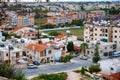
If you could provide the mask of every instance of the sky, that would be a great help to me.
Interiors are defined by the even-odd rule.
[[[119,1],[117,0],[58,0],[59,3],[60,2],[67,2],[72,1],[73,2],[86,1]],[[31,2],[34,2],[36,0],[22,0],[20,1],[24,1],[29,2],[27,1]],[[56,2],[57,0],[50,0],[50,2]],[[43,3],[45,0],[42,0]]]

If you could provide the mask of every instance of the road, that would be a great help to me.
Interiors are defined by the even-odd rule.
[[[85,60],[81,60],[77,58],[73,58],[75,59],[72,59],[72,62],[66,63],[59,64],[61,63],[57,64],[53,64],[43,65],[40,66],[36,69],[25,69],[21,70],[23,71],[24,74],[25,72],[25,77],[28,78],[33,78],[31,77],[36,76],[40,74],[47,73],[63,72],[65,72],[80,68],[82,66],[89,66],[93,64],[91,61]]]

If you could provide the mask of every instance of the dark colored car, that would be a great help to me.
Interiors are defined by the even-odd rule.
[[[37,61],[33,61],[33,64],[35,65],[39,65],[41,64]]]

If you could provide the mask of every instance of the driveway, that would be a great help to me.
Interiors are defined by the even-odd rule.
[[[81,60],[78,58],[74,58],[73,57],[72,62],[66,63],[61,63],[57,64],[59,63],[53,64],[41,65],[36,69],[22,69],[23,73],[25,73],[25,77],[29,79],[30,78],[31,78],[40,74],[52,73],[63,72],[71,71],[79,68],[82,66],[89,66],[93,64],[91,61],[85,60]]]

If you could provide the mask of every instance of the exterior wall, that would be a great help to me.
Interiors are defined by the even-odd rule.
[[[28,18],[29,17],[25,16],[23,18],[23,24],[24,26],[28,26]]]
[[[34,17],[29,17],[29,22],[27,23],[31,26],[34,26]]]
[[[112,30],[113,33],[112,38],[113,42],[117,44],[117,50],[120,50],[120,28],[118,27],[113,27],[113,32]]]
[[[114,44],[103,45],[102,42],[100,46],[99,44],[99,53],[101,57],[109,57],[111,53],[112,53],[117,49],[113,49],[113,46]],[[89,47],[90,48],[86,49],[86,53],[90,58],[92,54],[93,55],[94,55],[95,45],[90,45],[89,43]],[[106,44],[107,44],[107,43],[106,42]]]
[[[23,16],[18,16],[18,26],[23,26]]]
[[[58,25],[59,24],[63,24],[67,22],[67,23],[71,23],[73,19],[74,20],[85,19],[86,18],[86,14],[81,13],[83,15],[79,15],[81,14],[79,13],[71,12],[67,14],[65,13],[61,13],[61,15],[56,15],[51,17],[47,19],[47,22],[50,24]]]
[[[120,28],[118,27],[110,27],[112,26],[108,27],[101,26],[97,26],[90,24],[85,24],[84,33],[84,40],[85,42],[89,41],[93,41],[97,40],[107,42],[113,42],[117,44],[117,50],[120,50]]]
[[[14,52],[10,51],[10,58],[11,64],[16,64],[17,60],[19,60],[22,56],[22,51],[16,52]],[[5,61],[9,60],[9,52],[5,52],[0,50],[0,52],[1,56],[0,54],[1,61]],[[19,54],[18,56],[16,55]]]
[[[29,33],[25,33],[24,36],[26,38],[33,39],[37,38],[37,32],[27,32]]]

